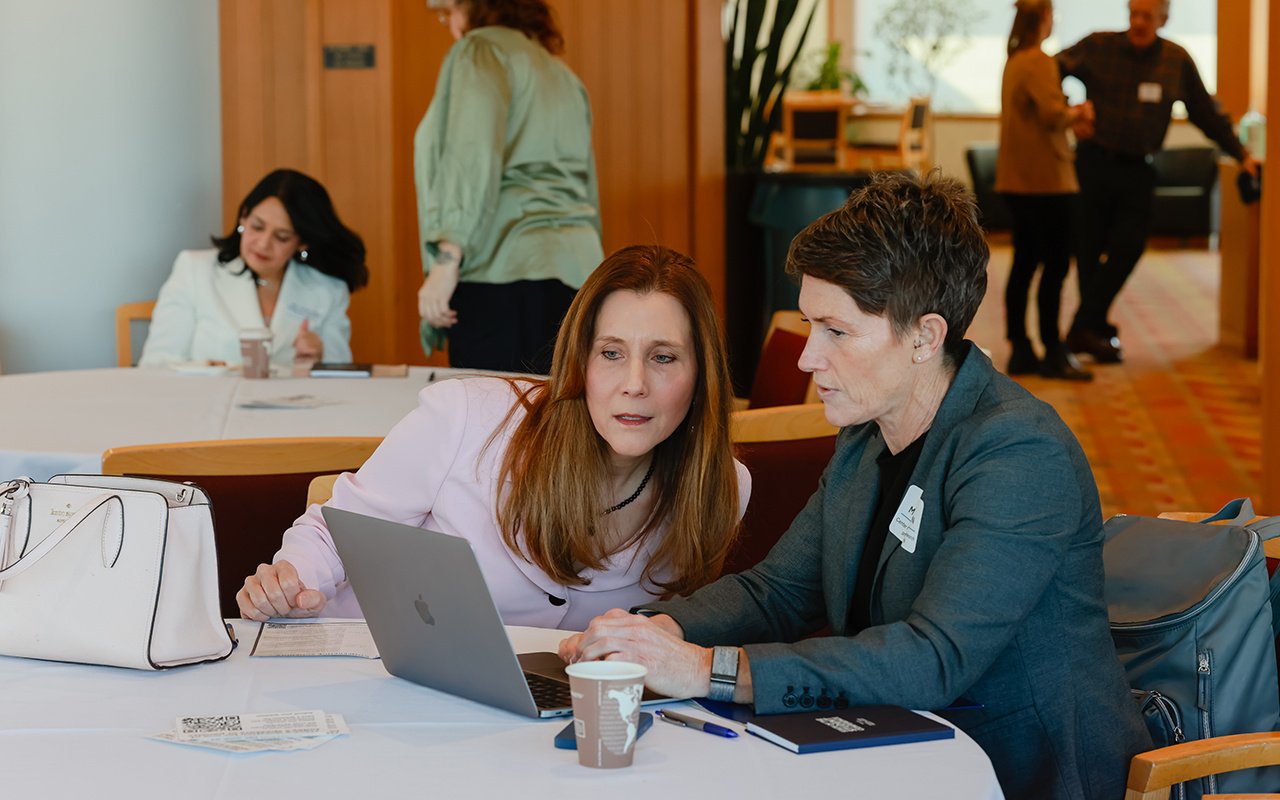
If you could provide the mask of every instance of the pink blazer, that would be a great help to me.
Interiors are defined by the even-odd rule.
[[[655,598],[640,583],[641,574],[666,526],[616,556],[603,571],[585,573],[591,583],[577,587],[562,587],[542,570],[511,553],[502,540],[495,512],[496,483],[500,460],[524,411],[517,409],[489,448],[484,446],[514,402],[515,395],[506,380],[477,377],[442,381],[421,390],[418,407],[397,424],[363,467],[357,473],[344,473],[336,482],[330,506],[466,538],[473,547],[505,624],[581,630],[592,618],[612,608],[630,608]],[[319,589],[328,599],[323,615],[333,617],[362,617],[318,506],[313,505],[286,531],[275,561],[290,560],[306,587]],[[750,475],[743,465],[735,461],[739,483],[739,517],[745,510],[750,494]]]

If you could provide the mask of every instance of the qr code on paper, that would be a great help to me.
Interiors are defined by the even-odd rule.
[[[185,717],[180,719],[181,731],[188,733],[227,732],[239,732],[243,730],[240,715],[225,715],[219,716]]]

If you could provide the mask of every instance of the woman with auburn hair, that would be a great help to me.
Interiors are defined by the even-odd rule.
[[[559,57],[565,44],[546,0],[431,0],[456,41],[442,65],[432,101],[414,136],[414,163],[424,281],[418,294],[422,342],[428,355],[447,340],[451,366],[546,374],[550,370],[555,334],[577,290],[603,257],[589,99],[580,81]]]
[[[549,380],[470,377],[433,383],[420,393],[419,406],[397,425],[360,471],[340,477],[327,505],[467,538],[474,548],[506,624],[577,629],[608,608],[633,606],[665,595],[688,592],[716,577],[745,509],[750,489],[749,474],[732,456],[728,426],[731,394],[725,351],[707,284],[687,257],[661,246],[632,246],[614,253],[593,272],[571,305],[556,344]],[[361,616],[318,506],[312,506],[287,532],[272,565],[261,565],[236,596],[243,616],[260,621],[272,616]]]

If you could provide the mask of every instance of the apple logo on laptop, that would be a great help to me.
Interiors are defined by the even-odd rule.
[[[435,620],[432,614],[430,613],[428,604],[424,599],[420,593],[414,603],[417,612],[425,624],[435,626]]]

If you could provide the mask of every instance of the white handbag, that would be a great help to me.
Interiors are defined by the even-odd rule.
[[[197,487],[162,480],[94,475],[60,475],[43,484],[23,478],[0,483],[0,655],[97,664],[153,670],[224,659],[236,644],[220,614],[213,526],[208,496]]]

